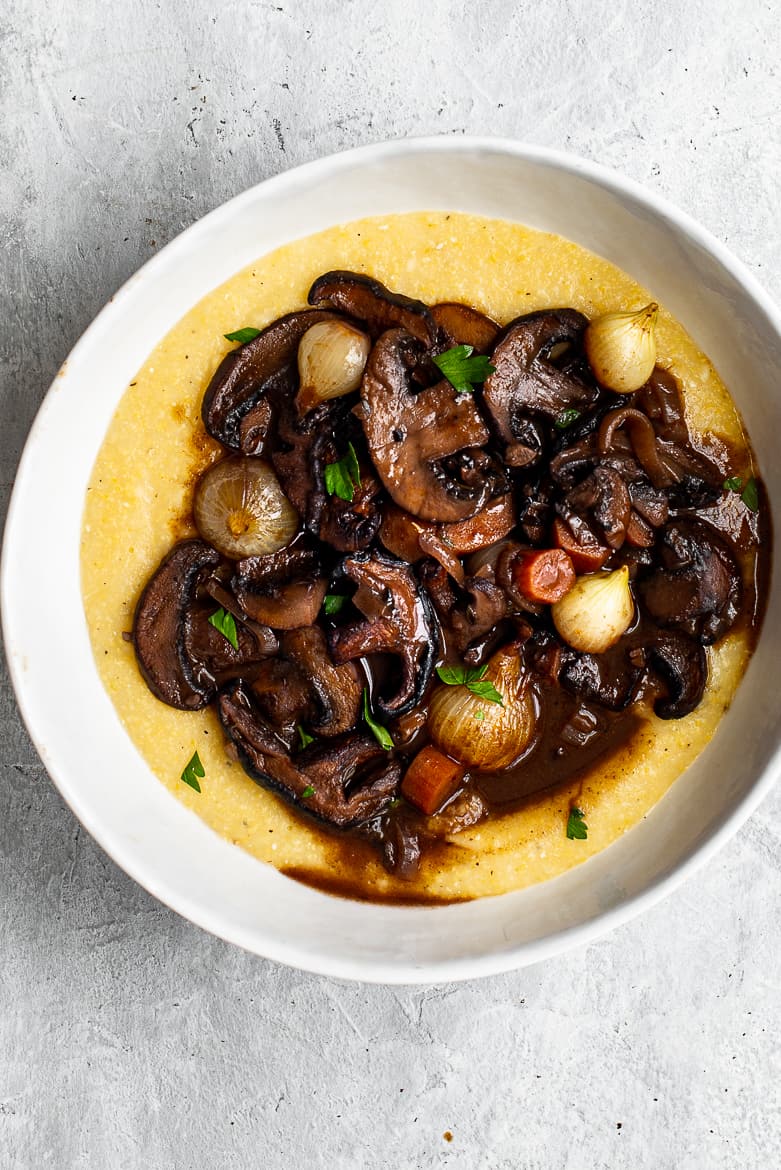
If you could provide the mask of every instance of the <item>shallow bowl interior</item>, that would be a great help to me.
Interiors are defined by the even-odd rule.
[[[777,311],[742,266],[693,222],[629,181],[577,159],[497,140],[436,139],[390,143],[328,158],[262,184],[215,211],[177,239],[134,276],[94,322],[63,367],[37,419],[19,470],[7,525],[2,567],[2,603],[7,653],[20,706],[44,764],[77,816],[113,858],[154,895],[205,928],[262,955],[319,972],[377,981],[429,981],[467,977],[520,966],[592,937],[628,917],[675,885],[740,825],[773,780],[779,732],[772,684],[779,650],[780,575],[775,571],[763,636],[743,683],[711,744],[643,823],[603,853],[560,878],[524,891],[462,905],[422,909],[375,906],[335,899],[293,882],[218,837],[156,781],[124,732],[94,668],[80,594],[79,541],[83,501],[91,466],[123,389],[156,343],[197,300],[252,259],[293,238],[357,217],[423,209],[451,209],[513,219],[567,236],[619,265],[647,287],[682,321],[729,385],[752,436],[771,501],[781,500],[781,462],[771,456],[781,430],[781,330]],[[42,569],[41,548],[58,568],[57,590]]]

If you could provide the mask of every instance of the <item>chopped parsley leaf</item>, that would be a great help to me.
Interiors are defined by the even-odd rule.
[[[224,335],[227,340],[244,344],[259,336],[261,330],[253,327],[245,327]]]
[[[744,504],[753,512],[759,512],[759,493],[757,481],[753,476],[747,480],[740,497]]]
[[[323,608],[326,615],[330,616],[339,613],[348,599],[346,595],[336,594],[326,594],[324,599]]]
[[[228,641],[234,649],[238,650],[238,640],[236,623],[233,615],[222,608],[220,608],[208,618],[209,623],[221,633]]]
[[[357,456],[353,444],[349,442],[347,454],[341,459],[333,463],[326,465],[324,475],[325,487],[328,495],[335,495],[344,500],[349,502],[353,501],[355,489],[361,486],[360,469]]]
[[[313,785],[308,785],[301,794],[302,799],[307,799],[315,794],[315,789]]]
[[[376,722],[372,716],[369,705],[368,689],[364,688],[363,695],[363,716],[367,725],[374,735],[381,747],[386,750],[391,750],[394,746],[393,741],[387,729],[380,724]]]
[[[554,424],[557,429],[564,430],[569,427],[580,418],[580,412],[572,407],[563,411],[556,419]]]
[[[201,761],[197,749],[181,774],[181,780],[200,794],[201,789],[198,778],[204,779],[205,775],[205,770]]]
[[[486,356],[473,356],[474,347],[470,345],[458,345],[432,358],[434,363],[459,394],[472,392],[475,384],[482,384],[495,369]]]
[[[299,739],[299,745],[302,750],[314,742],[314,737],[305,731],[305,729],[299,724],[297,728]]]
[[[568,839],[586,840],[588,836],[588,827],[585,823],[584,818],[585,814],[578,807],[571,807],[567,823],[566,834]]]
[[[464,685],[473,694],[488,701],[497,703],[503,706],[503,698],[491,681],[485,678],[488,667],[472,668],[443,666],[445,667],[437,667],[437,673],[441,681],[449,686]]]

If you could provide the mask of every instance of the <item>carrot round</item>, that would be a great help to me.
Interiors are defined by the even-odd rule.
[[[511,571],[515,586],[528,600],[537,603],[552,604],[562,599],[569,591],[575,583],[576,575],[572,560],[565,550],[557,548],[548,550],[521,552],[514,560]]]
[[[401,784],[402,795],[412,804],[426,815],[432,815],[438,811],[461,784],[464,772],[464,768],[430,745],[423,748],[412,760]]]

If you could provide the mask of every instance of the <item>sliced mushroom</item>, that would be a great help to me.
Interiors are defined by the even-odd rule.
[[[450,345],[471,345],[477,354],[489,354],[493,348],[500,332],[500,326],[489,317],[468,305],[454,302],[445,302],[431,306],[430,314]]]
[[[596,703],[610,710],[620,711],[626,708],[634,697],[642,676],[642,668],[635,665],[623,649],[610,651],[600,655],[577,652],[565,647],[561,654],[559,681],[564,689],[584,700]]]
[[[351,601],[367,619],[333,629],[328,637],[334,663],[340,664],[372,654],[390,654],[400,662],[401,680],[394,695],[379,694],[374,701],[378,713],[388,720],[407,712],[421,700],[432,675],[438,647],[438,629],[427,593],[419,587],[411,570],[407,565],[378,553],[372,555],[360,554],[344,559],[338,573],[359,586]]]
[[[185,620],[188,610],[194,604],[196,586],[219,562],[220,556],[210,545],[198,540],[179,543],[164,559],[146,586],[138,602],[134,617],[133,638],[136,657],[143,677],[154,694],[168,705],[185,710],[196,710],[206,705],[214,695],[214,678],[203,674],[188,653],[184,638]]]
[[[585,381],[570,369],[562,368],[551,355],[563,346],[580,348],[583,332],[588,323],[587,319],[577,311],[567,308],[537,312],[517,319],[507,327],[491,358],[495,370],[485,381],[483,398],[492,416],[499,437],[507,444],[523,441],[522,423],[530,415],[541,415],[554,419],[570,408],[581,410],[597,400],[599,389],[593,381]]]
[[[319,557],[315,551],[305,545],[295,545],[268,556],[248,558],[237,563],[232,585],[233,592],[243,611],[252,619],[278,630],[289,630],[312,625],[320,612],[327,589],[327,579],[321,572]]]
[[[566,507],[581,515],[589,513],[603,532],[606,543],[613,549],[619,549],[625,541],[631,512],[631,503],[628,489],[618,472],[608,466],[599,464],[583,482],[569,492],[565,499]]]
[[[277,426],[279,443],[271,454],[272,462],[286,495],[301,516],[308,531],[341,551],[347,552],[367,547],[373,541],[382,517],[374,501],[380,486],[363,461],[361,467],[360,482],[350,502],[328,494],[325,483],[326,467],[343,457],[350,443],[362,448],[363,439],[358,421],[342,400],[334,400],[322,404],[300,419],[288,404],[280,408]]]
[[[380,528],[382,518],[378,498],[381,488],[376,478],[362,468],[360,486],[356,488],[352,501],[347,501],[335,495],[328,497],[323,508],[318,530],[319,539],[340,552],[353,552],[368,548]]]
[[[463,586],[464,572],[459,557],[493,545],[507,535],[515,525],[512,495],[506,494],[491,502],[474,516],[464,521],[440,525],[414,517],[391,503],[385,504],[380,529],[380,538],[387,549],[401,559],[413,563],[427,556],[433,557]]]
[[[298,808],[338,828],[350,828],[369,820],[383,811],[394,797],[401,775],[401,766],[371,738],[362,734],[354,733],[308,747],[292,760],[285,743],[263,719],[246,688],[238,682],[219,695],[217,706],[223,728],[235,747],[242,765],[252,778],[265,786],[273,789]]]
[[[508,615],[508,602],[504,592],[488,575],[467,577],[460,589],[450,582],[445,569],[433,561],[424,561],[420,568],[421,579],[433,601],[441,622],[448,634],[447,641],[463,657],[470,648],[493,630]]]
[[[324,274],[316,280],[309,291],[308,300],[311,305],[327,304],[365,323],[374,340],[387,330],[400,326],[427,346],[437,338],[438,329],[430,310],[423,302],[392,292],[378,280],[364,274],[340,270],[335,270]]]
[[[692,448],[688,432],[684,444],[659,438],[649,417],[635,406],[615,410],[604,416],[600,427],[598,439],[600,451],[604,457],[612,452],[619,430],[627,429],[634,454],[654,487],[666,489],[671,504],[677,508],[697,508],[711,505],[720,498],[723,476],[710,460]]]
[[[712,644],[724,635],[734,622],[740,609],[742,591],[740,570],[732,552],[714,530],[702,522],[694,519],[680,519],[666,526],[661,535],[660,553],[662,564],[649,578],[639,583],[640,596],[648,612],[659,625],[676,627],[706,645]]]
[[[228,447],[241,450],[246,454],[259,454],[272,419],[272,411],[258,406],[262,399],[276,392],[286,396],[292,393],[297,382],[297,355],[298,345],[305,332],[313,325],[325,320],[339,320],[338,315],[322,310],[302,310],[279,318],[252,340],[227,354],[218,367],[205,392],[202,404],[202,419],[209,434]],[[242,421],[255,407],[252,420],[242,431]]]
[[[381,481],[397,505],[416,516],[439,522],[461,521],[478,513],[497,489],[494,465],[480,448],[490,437],[471,395],[457,395],[450,383],[444,380],[417,393],[413,391],[409,363],[420,347],[404,330],[392,330],[384,334],[371,351],[362,386],[362,422],[372,460]]]
[[[306,681],[310,692],[313,710],[307,717],[307,726],[319,736],[332,737],[350,730],[358,720],[363,688],[356,669],[352,663],[334,665],[322,630],[317,625],[290,631],[282,638],[282,652],[286,659],[293,663]]]
[[[701,702],[707,681],[707,662],[704,647],[693,640],[677,633],[659,633],[647,650],[649,664],[667,685],[668,695],[656,699],[653,710],[661,719],[675,719],[684,717],[693,711]]]

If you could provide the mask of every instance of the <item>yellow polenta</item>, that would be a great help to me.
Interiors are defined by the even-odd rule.
[[[168,708],[150,693],[138,672],[132,646],[124,640],[140,590],[175,539],[195,534],[189,519],[193,480],[222,451],[204,432],[200,418],[201,397],[219,360],[231,347],[222,335],[249,324],[260,328],[281,314],[304,306],[312,279],[334,267],[368,272],[393,289],[427,302],[466,301],[502,323],[532,310],[569,304],[590,316],[619,308],[638,308],[652,296],[614,266],[566,240],[516,224],[466,215],[423,212],[352,222],[294,242],[256,261],[205,297],[168,333],[135,376],[118,406],[95,465],[85,506],[82,542],[82,577],[84,604],[98,670],[127,731],[160,782],[227,840],[284,870],[305,872],[323,886],[357,885],[365,897],[452,900],[500,893],[553,877],[606,847],[640,820],[709,741],[740,680],[750,652],[746,634],[733,631],[710,655],[710,681],[704,700],[694,713],[681,721],[647,721],[638,739],[599,765],[585,782],[530,801],[527,807],[452,838],[452,847],[425,858],[415,887],[390,876],[369,846],[342,844],[262,788],[226,758],[221,730],[212,710],[190,714]],[[682,384],[691,431],[716,433],[729,440],[747,472],[751,456],[739,417],[715,370],[679,324],[662,308],[657,332],[660,363],[669,366]],[[576,794],[589,826],[588,841],[568,841],[563,830],[568,803]],[[180,781],[180,774],[196,747],[206,771],[200,796]]]

